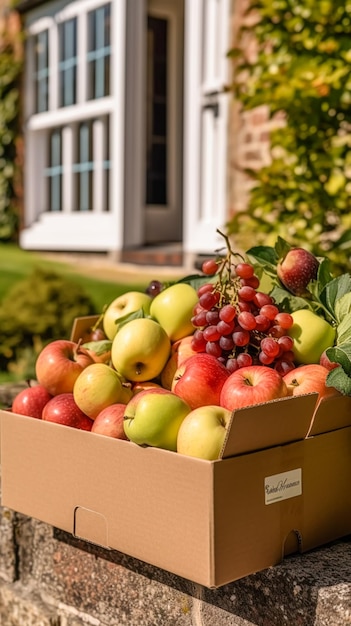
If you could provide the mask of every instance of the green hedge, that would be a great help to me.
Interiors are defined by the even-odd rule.
[[[261,16],[258,21],[249,21],[241,27],[236,45],[230,52],[234,70],[233,93],[245,111],[268,104],[271,118],[282,113],[286,116],[286,127],[271,132],[272,163],[258,171],[247,170],[254,183],[246,213],[235,215],[228,225],[229,233],[236,233],[238,240],[246,232],[255,232],[257,242],[265,243],[270,235],[273,242],[279,234],[292,245],[303,245],[319,256],[328,255],[340,271],[349,270],[351,243],[351,3],[338,0],[252,0],[247,14]],[[252,61],[246,57],[247,37],[257,40],[257,57]]]

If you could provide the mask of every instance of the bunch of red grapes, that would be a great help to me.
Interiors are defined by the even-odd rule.
[[[271,296],[259,290],[260,282],[252,265],[242,259],[235,264],[232,259],[233,254],[230,250],[225,258],[206,260],[202,266],[203,274],[210,276],[215,276],[216,280],[201,285],[198,289],[199,302],[194,309],[192,320],[195,330],[192,341],[192,348],[197,352],[205,352],[214,356],[223,363],[231,373],[239,368],[259,364],[275,368],[282,376],[294,368],[293,339],[286,333],[293,323],[292,315],[280,311]]]

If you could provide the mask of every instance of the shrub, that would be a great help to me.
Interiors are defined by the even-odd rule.
[[[32,378],[34,374],[34,364],[38,353],[45,344],[52,340],[62,338],[69,338],[73,321],[75,317],[95,314],[94,304],[79,284],[50,271],[38,268],[33,271],[27,278],[17,283],[8,291],[1,304],[0,311],[0,362],[1,368],[17,373],[20,378]]]

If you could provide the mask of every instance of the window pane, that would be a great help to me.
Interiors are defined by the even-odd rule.
[[[110,44],[110,4],[108,4],[88,13],[88,55],[87,59],[88,65],[88,99],[96,99],[110,94],[110,55],[111,51]]]
[[[147,84],[147,156],[146,187],[146,204],[164,205],[167,203],[167,20],[149,17],[148,22]]]
[[[88,121],[79,125],[78,132],[78,160],[74,167],[77,179],[77,183],[76,187],[77,191],[77,211],[87,211],[92,210],[92,174],[93,170],[92,151],[92,122]]]
[[[48,110],[48,87],[49,73],[48,42],[48,31],[46,30],[34,37],[35,63],[35,91],[36,97],[35,108],[35,112],[39,113]]]
[[[48,179],[49,201],[49,211],[62,211],[62,153],[61,130],[55,130],[50,134],[49,141],[49,156],[50,154],[49,167],[46,169],[45,174]]]
[[[60,96],[61,100],[60,102],[61,106],[68,106],[76,103],[76,91],[77,53],[77,20],[74,18],[61,24],[59,30],[59,39],[60,51],[59,56],[60,62],[59,62]]]

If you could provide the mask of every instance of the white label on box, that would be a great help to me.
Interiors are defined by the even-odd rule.
[[[302,472],[301,468],[300,468],[270,476],[265,478],[265,504],[271,504],[286,499],[298,496],[302,494]]]

